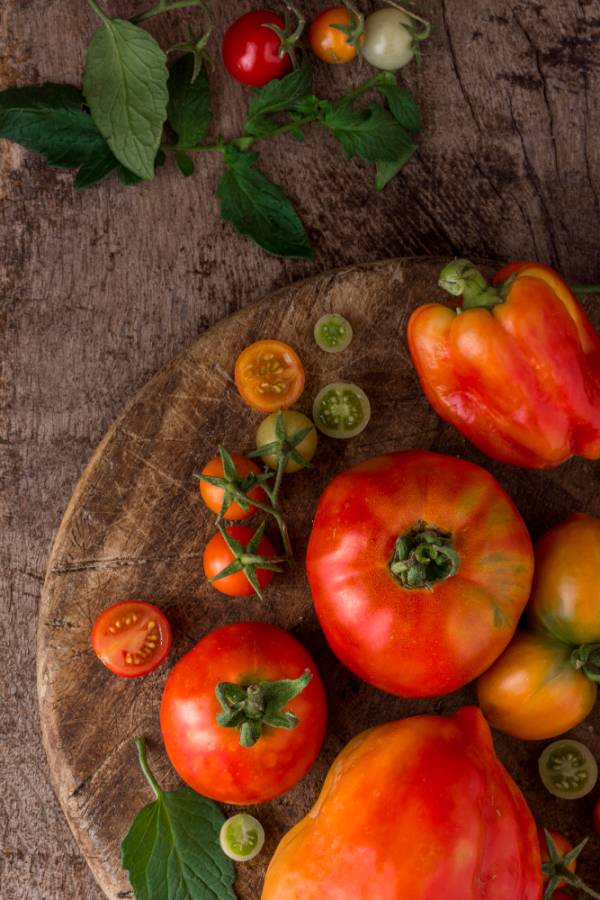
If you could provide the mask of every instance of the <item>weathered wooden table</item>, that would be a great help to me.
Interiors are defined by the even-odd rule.
[[[499,5],[477,0],[422,4],[437,26],[421,69],[411,68],[405,77],[423,105],[426,127],[420,150],[404,174],[380,196],[372,190],[370,174],[359,162],[348,163],[324,134],[313,134],[301,146],[282,138],[262,151],[266,170],[297,203],[317,251],[314,263],[287,262],[268,257],[220,223],[213,194],[219,161],[205,159],[193,178],[184,180],[170,168],[161,170],[155,183],[127,190],[112,181],[83,195],[74,193],[71,174],[52,171],[32,156],[0,142],[0,361],[0,439],[2,598],[0,609],[0,779],[0,897],[4,900],[94,900],[101,895],[74,844],[52,792],[38,728],[35,679],[36,608],[51,540],[83,466],[115,415],[153,372],[216,320],[280,285],[334,266],[392,256],[460,253],[502,259],[526,255],[551,262],[573,279],[600,281],[598,242],[600,219],[600,6],[599,0],[513,0]],[[96,23],[84,3],[73,0],[5,0],[0,9],[0,83],[4,86],[49,80],[80,82],[86,42]],[[227,135],[239,126],[247,98],[244,90],[223,75],[218,62],[212,75],[219,128]],[[360,76],[356,69],[317,69],[320,91],[335,93]],[[153,30],[166,42],[184,37],[184,23],[198,16],[172,14],[168,21],[152,21]],[[256,3],[212,3],[218,37],[227,21]],[[109,12],[132,15],[134,5],[112,1]],[[301,3],[310,15],[320,4]]]

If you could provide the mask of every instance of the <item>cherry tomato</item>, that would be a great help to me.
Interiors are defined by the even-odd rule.
[[[434,696],[458,689],[487,668],[509,643],[528,598],[533,568],[533,551],[527,529],[512,501],[488,471],[467,461],[425,451],[405,451],[369,459],[337,476],[325,489],[317,509],[307,551],[306,567],[316,612],[332,650],[355,674],[377,687],[402,696]]]
[[[382,70],[395,71],[408,64],[414,58],[416,45],[413,30],[416,22],[405,12],[392,8],[384,8],[373,13],[366,18],[363,51],[364,58],[373,66]]]
[[[103,664],[113,673],[125,677],[133,677],[145,675],[158,667],[168,654],[172,639],[170,625],[164,613],[155,606],[147,602],[138,600],[126,600],[113,605],[104,610],[97,618],[92,630],[91,639],[94,651]]]
[[[565,856],[574,846],[562,835],[554,831],[549,831],[551,836],[561,856]],[[538,828],[538,838],[541,854],[542,864],[549,862],[550,858],[546,837],[543,828]],[[572,873],[576,870],[577,861],[575,858],[568,866],[568,870]],[[558,889],[564,886],[566,882],[562,881],[557,885]],[[549,880],[548,876],[544,876],[544,884],[547,884]],[[554,900],[558,895],[554,893]]]
[[[530,622],[536,627],[551,634],[559,640],[575,645],[600,642],[600,597],[599,584],[600,562],[600,520],[581,513],[575,513],[543,536],[535,545],[535,571],[531,597],[528,606]]]
[[[331,64],[342,64],[353,60],[357,55],[357,46],[348,41],[348,35],[334,26],[338,25],[349,27],[353,24],[348,9],[343,6],[335,6],[324,10],[315,18],[310,27],[309,34],[309,43],[312,51],[320,59]],[[360,40],[364,43],[364,34]]]
[[[209,541],[205,548],[203,558],[203,566],[206,577],[210,579],[217,575],[233,562],[235,557],[219,531]],[[243,571],[239,571],[212,582],[213,587],[226,595],[236,597],[254,595],[255,591]],[[232,526],[224,530],[246,548],[255,533],[254,529],[244,526]],[[264,536],[257,547],[257,553],[264,558],[271,558],[276,556],[272,543]],[[273,570],[256,568],[256,573],[261,590],[267,587],[273,579]]]
[[[574,800],[588,795],[594,788],[598,779],[598,766],[595,758],[587,746],[578,741],[570,739],[563,739],[554,742],[545,748],[538,761],[538,765],[540,777],[545,787],[552,795],[561,799]]]
[[[309,429],[308,433],[294,448],[307,463],[311,461],[316,451],[318,440],[317,431],[312,421],[302,413],[295,410],[286,410],[281,415],[286,437],[289,441],[300,433]],[[274,413],[266,417],[258,427],[256,435],[256,443],[257,449],[277,441],[276,424],[278,414]],[[284,470],[284,474],[291,474],[306,468],[290,456]],[[269,468],[276,470],[278,466],[278,459],[276,453],[267,453],[261,456],[263,461]]]
[[[286,52],[280,57],[281,39],[268,25],[275,25],[283,31],[286,23],[280,16],[270,10],[259,10],[243,15],[232,24],[225,34],[222,46],[223,61],[229,73],[238,81],[244,84],[256,87],[262,86],[274,79],[281,78],[291,71],[292,65],[290,57]]]
[[[287,408],[296,402],[304,390],[305,376],[304,369],[298,356],[291,346],[277,340],[260,340],[246,347],[238,357],[235,367],[235,379],[238,390],[243,400],[257,411],[268,413]]]
[[[272,625],[253,622],[243,622],[223,626],[206,635],[173,669],[165,686],[160,711],[161,727],[167,753],[177,772],[194,790],[219,802],[239,804],[259,803],[270,799],[288,790],[304,777],[316,759],[324,736],[326,719],[326,702],[323,686],[315,663],[301,644],[288,633]],[[283,714],[291,712],[298,719],[295,727],[284,728],[261,724],[260,736],[252,746],[241,746],[239,728],[220,725],[216,720],[222,709],[216,694],[217,684],[225,684],[244,687],[303,676],[307,669],[313,678],[295,697],[283,706]]]
[[[557,736],[574,727],[588,715],[595,703],[598,686],[571,663],[572,647],[548,636],[532,632],[523,632],[518,634],[499,658],[479,679],[477,687],[479,702],[485,716],[494,727],[514,737],[529,740],[539,740]]]
[[[199,480],[199,490],[203,500],[207,507],[216,514],[220,514],[223,501],[224,489],[218,486]],[[260,468],[253,462],[240,454],[234,453],[230,454],[235,464],[238,474],[242,478],[251,473],[260,474]],[[256,511],[256,507],[250,505],[246,511],[234,500],[227,508],[223,515],[226,520],[241,520],[251,517]],[[222,459],[218,456],[209,461],[202,470],[202,474],[222,478],[224,474]],[[266,500],[266,495],[261,487],[257,486],[249,493],[248,498],[263,502]]]

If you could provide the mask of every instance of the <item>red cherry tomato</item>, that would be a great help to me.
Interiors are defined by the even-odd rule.
[[[288,790],[304,777],[315,761],[324,737],[326,718],[326,703],[323,685],[314,662],[303,646],[288,633],[272,625],[253,622],[242,622],[223,626],[206,635],[173,669],[165,686],[160,711],[161,728],[167,753],[178,774],[196,791],[219,802],[240,804],[259,803],[270,799]],[[296,679],[308,669],[313,676],[308,684],[282,708],[282,713],[291,712],[297,717],[297,724],[290,728],[261,725],[261,733],[253,746],[241,746],[239,728],[220,725],[216,717],[222,710],[215,692],[218,683],[247,687],[262,682]]]
[[[220,532],[216,532],[206,545],[203,557],[203,566],[206,577],[210,579],[217,575],[233,562],[234,556]],[[226,595],[236,597],[254,595],[255,591],[243,571],[239,571],[212,582],[213,587]],[[255,533],[255,529],[245,526],[232,526],[225,529],[227,533],[246,547]],[[271,558],[276,556],[273,546],[267,537],[263,537],[257,549],[257,554],[265,558]],[[261,589],[267,587],[273,579],[273,570],[256,568],[257,577]]]
[[[554,831],[549,832],[561,856],[565,856],[574,846],[562,835]],[[542,828],[538,828],[538,839],[540,847],[541,857],[543,864],[550,861],[550,856],[544,831]],[[577,861],[575,858],[568,866],[568,870],[573,874],[576,869]],[[566,883],[562,881],[558,883],[557,888],[563,887]],[[544,876],[544,883],[547,884],[549,880],[548,876]],[[560,895],[553,893],[554,900]]]
[[[281,78],[292,70],[292,63],[288,54],[280,55],[281,39],[268,25],[275,25],[282,30],[286,27],[284,20],[278,15],[268,10],[260,10],[243,15],[230,26],[223,39],[222,50],[223,61],[228,71],[237,81],[250,86],[260,87],[274,79]]]
[[[168,654],[171,644],[171,630],[168,620],[162,611],[148,602],[136,600],[127,600],[118,603],[104,610],[97,619],[93,627],[91,638],[94,651],[103,664],[115,674],[125,677],[143,676],[158,667]]]
[[[200,479],[199,484],[199,490],[202,498],[207,507],[216,514],[220,514],[223,501],[224,492],[223,488]],[[258,475],[261,470],[254,462],[240,454],[232,452],[231,456],[235,464],[238,475],[242,478],[251,473]],[[226,520],[241,520],[251,517],[256,511],[256,507],[251,505],[245,510],[234,500],[227,508],[223,516]],[[202,475],[215,476],[223,479],[224,474],[223,463],[220,456],[216,456],[207,463],[202,470]],[[259,486],[254,488],[248,495],[249,499],[265,502],[266,498],[264,490]]]

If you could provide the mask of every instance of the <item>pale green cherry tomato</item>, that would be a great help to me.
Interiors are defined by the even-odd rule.
[[[347,348],[351,342],[353,337],[353,332],[352,327],[346,318],[336,313],[330,313],[322,316],[316,323],[314,329],[314,335],[317,345],[326,352],[333,353],[341,352]]]
[[[226,820],[221,828],[219,837],[222,850],[227,856],[236,861],[242,862],[251,860],[260,852],[264,844],[265,836],[263,826],[256,818],[246,813],[239,813]]]
[[[309,463],[312,459],[317,448],[318,438],[316,429],[312,421],[304,414],[295,410],[285,410],[281,412],[286,438],[292,438],[301,431],[310,428],[309,432],[306,436],[295,448],[300,455]],[[256,435],[256,445],[257,449],[277,440],[275,427],[276,425],[277,413],[273,413],[265,418],[258,427]],[[285,474],[294,473],[305,467],[290,457],[284,470]],[[261,456],[263,462],[270,468],[276,471],[278,463],[277,455],[266,454]]]
[[[377,11],[367,17],[365,24],[365,38],[361,53],[370,65],[382,70],[395,71],[407,65],[413,58],[415,54],[415,42],[414,35],[411,30],[414,26],[414,20],[404,12],[393,8],[385,8]]]

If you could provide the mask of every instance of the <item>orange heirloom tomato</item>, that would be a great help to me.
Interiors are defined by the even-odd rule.
[[[188,785],[203,795],[224,803],[247,804],[266,801],[288,790],[304,777],[316,759],[324,737],[326,718],[325,692],[316,665],[304,647],[290,634],[270,624],[243,622],[222,626],[209,633],[174,666],[165,686],[160,711],[161,728],[167,753],[175,769]],[[284,693],[276,694],[283,680]],[[290,681],[297,683],[290,690]]]
[[[274,340],[260,340],[245,348],[237,359],[235,367],[235,382],[242,399],[255,410],[268,413],[287,408],[296,402],[304,390],[305,376],[304,369],[298,356],[292,347],[280,341]]]
[[[199,479],[199,490],[202,498],[207,507],[216,514],[220,514],[224,495],[224,488]],[[243,455],[234,452],[230,454],[234,462],[238,475],[242,478],[251,473],[258,475],[262,472],[256,464]],[[232,501],[222,516],[228,520],[241,520],[251,517],[256,511],[256,507],[250,505],[246,511],[236,501]],[[202,475],[213,476],[224,478],[224,469],[222,459],[218,456],[209,461],[202,470]],[[266,501],[266,496],[262,487],[258,486],[248,493],[249,498],[262,502]]]
[[[488,668],[509,643],[529,595],[533,569],[533,551],[527,529],[514,504],[492,475],[473,463],[431,452],[410,451],[388,454],[362,463],[337,476],[324,491],[317,509],[307,553],[307,572],[317,616],[333,651],[356,675],[382,689],[403,696],[431,696],[450,692],[467,683]]]
[[[529,619],[532,625],[552,635],[559,640],[575,645],[600,642],[600,520],[581,513],[575,513],[543,536],[535,545],[535,572],[531,598],[528,605]]]
[[[342,64],[353,60],[357,55],[357,47],[348,34],[333,26],[340,26],[350,29],[359,25],[346,7],[342,6],[335,6],[324,10],[313,20],[309,32],[309,41],[312,52],[320,59],[331,64]],[[360,35],[360,42],[364,44],[364,35]]]
[[[438,414],[456,427],[485,454],[506,463],[531,468],[554,467],[576,454],[593,460],[600,457],[600,339],[568,285],[550,267],[534,262],[517,262],[499,271],[491,287],[467,260],[455,260],[442,271],[439,284],[453,295],[462,298],[458,309],[438,303],[423,305],[412,313],[408,326],[409,349],[426,396]]]
[[[570,661],[573,648],[546,635],[526,631],[518,634],[497,661],[480,677],[477,685],[478,699],[484,715],[494,727],[517,738],[533,740],[547,739],[564,733],[585,719],[594,705],[598,686]]]
[[[261,900],[409,900],[542,900],[542,872],[535,822],[518,787],[495,756],[490,732],[479,710],[469,706],[449,717],[419,716],[378,726],[356,736],[334,761],[313,810],[282,838],[267,871]]]

